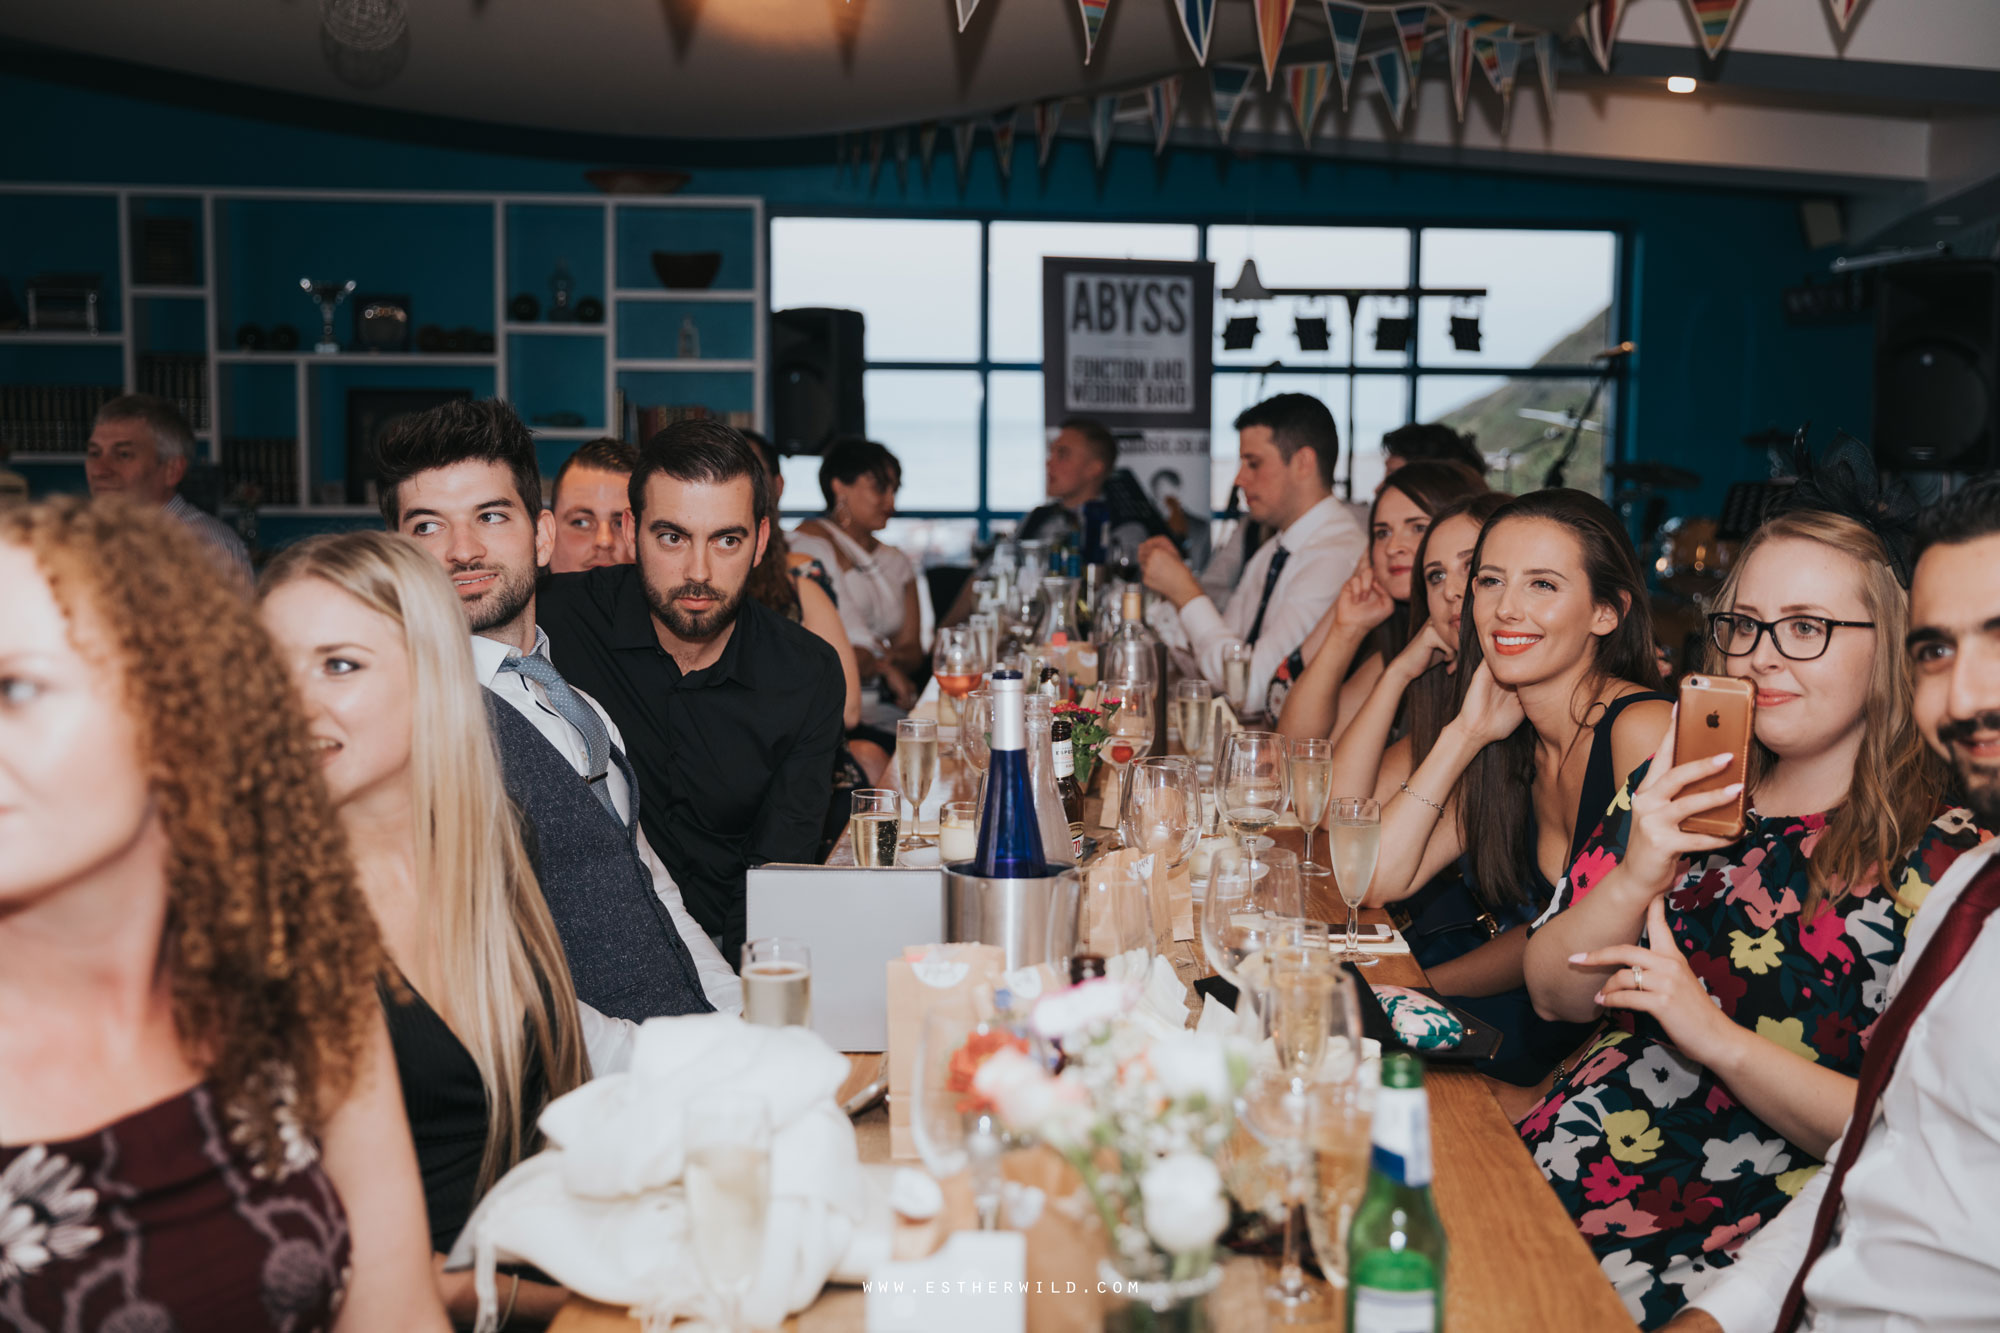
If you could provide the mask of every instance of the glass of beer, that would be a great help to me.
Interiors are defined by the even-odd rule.
[[[744,1001],[743,1017],[746,1022],[766,1026],[810,1026],[811,961],[809,948],[798,940],[770,937],[748,941],[742,946],[740,974]]]
[[[892,789],[858,789],[851,795],[850,834],[856,865],[863,868],[887,868],[896,865],[899,827],[900,794]]]

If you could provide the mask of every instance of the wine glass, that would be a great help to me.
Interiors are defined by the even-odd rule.
[[[725,1326],[734,1333],[749,1329],[741,1309],[761,1270],[770,1194],[771,1124],[764,1099],[737,1093],[712,1093],[695,1098],[688,1105],[685,1121],[685,1192],[688,1211],[688,1229],[706,1283],[723,1304]]]
[[[1369,1168],[1372,1109],[1362,1078],[1352,1077],[1344,1081],[1332,1080],[1313,1085],[1308,1092],[1307,1133],[1315,1173],[1306,1197],[1308,1234],[1326,1281],[1337,1290],[1347,1286],[1347,1251],[1349,1227],[1365,1191]]]
[[[939,771],[939,731],[937,722],[933,719],[905,717],[896,722],[896,760],[898,780],[904,797],[911,804],[911,812],[904,836],[897,845],[900,851],[927,846],[927,842],[918,832],[922,806],[936,784]]]
[[[1195,761],[1198,773],[1204,769],[1213,770],[1208,750],[1212,728],[1214,689],[1207,680],[1195,677],[1181,680],[1174,685],[1171,697],[1172,713],[1180,734],[1182,750]]]
[[[1275,845],[1261,834],[1276,820],[1286,804],[1289,773],[1287,740],[1279,733],[1260,731],[1237,731],[1227,737],[1218,761],[1216,777],[1219,808],[1247,850],[1260,851]]]
[[[933,652],[933,671],[941,696],[950,698],[954,717],[958,717],[958,707],[963,698],[979,684],[981,666],[975,634],[969,626],[939,628],[936,634]]]
[[[1290,746],[1289,775],[1293,808],[1304,833],[1304,857],[1301,864],[1302,873],[1311,876],[1328,874],[1328,868],[1312,861],[1312,848],[1315,833],[1325,814],[1330,792],[1332,756],[1332,742],[1324,738],[1292,739]]]
[[[1367,896],[1378,861],[1381,831],[1379,802],[1369,798],[1345,797],[1333,801],[1329,824],[1332,868],[1340,896],[1349,909],[1346,945],[1338,959],[1361,966],[1375,966],[1380,959],[1359,949],[1358,908]]]
[[[1131,767],[1120,817],[1120,832],[1124,845],[1146,853],[1164,855],[1169,868],[1181,866],[1199,839],[1201,789],[1193,761],[1184,756],[1150,756],[1139,760]]]
[[[1282,848],[1256,853],[1232,845],[1216,851],[1202,906],[1201,934],[1204,953],[1210,966],[1240,992],[1254,998],[1262,982],[1262,952],[1286,939],[1289,927],[1303,917],[1303,897],[1295,856]]]
[[[1005,1147],[1004,1132],[994,1107],[972,1087],[969,1063],[956,1058],[972,1043],[974,1050],[1003,1044],[1013,1037],[1007,1029],[982,1021],[963,1011],[940,1008],[925,1015],[916,1056],[916,1069],[912,1084],[911,1124],[916,1146],[927,1169],[941,1181],[969,1168],[975,1208],[982,1231],[996,1229],[1002,1193],[1000,1159]]]
[[[983,811],[983,781],[990,761],[991,691],[984,687],[968,692],[960,706],[959,753],[974,774],[972,782],[974,799]]]
[[[1106,697],[1117,697],[1120,706],[1105,723],[1107,737],[1100,752],[1105,761],[1111,765],[1118,777],[1112,809],[1122,811],[1124,803],[1124,779],[1126,770],[1132,762],[1147,755],[1153,743],[1153,685],[1147,681],[1127,680],[1113,681],[1105,687]]]
[[[1251,665],[1254,654],[1253,646],[1243,641],[1233,639],[1224,643],[1221,657],[1224,693],[1239,720],[1245,719],[1249,694]]]

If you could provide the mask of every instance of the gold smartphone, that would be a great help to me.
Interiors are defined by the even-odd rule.
[[[1740,678],[1691,674],[1681,682],[1675,748],[1676,767],[1727,752],[1734,760],[1723,769],[1683,787],[1680,796],[1717,791],[1733,783],[1746,783],[1732,804],[1689,816],[1680,826],[1683,832],[1730,838],[1742,835],[1747,804],[1747,759],[1753,736],[1756,688],[1750,681]]]

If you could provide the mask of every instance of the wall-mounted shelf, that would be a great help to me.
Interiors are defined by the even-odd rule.
[[[537,440],[549,440],[560,441],[573,440],[584,441],[596,439],[611,433],[607,430],[597,427],[555,427],[530,425],[530,429]]]
[[[758,299],[759,294],[754,291],[680,288],[644,289],[620,289],[613,290],[613,298],[623,301],[667,301],[712,302],[745,301]]]
[[[272,365],[299,364],[310,366],[422,365],[435,366],[493,366],[499,364],[496,353],[395,353],[349,352],[333,353],[245,351],[217,352],[216,359],[221,364],[268,364]]]
[[[607,326],[602,323],[560,323],[542,322],[520,323],[510,322],[502,326],[503,333],[529,336],[550,335],[591,336],[603,337],[608,333]]]
[[[67,332],[47,330],[0,331],[0,342],[28,345],[80,345],[110,347],[122,347],[126,341],[125,334],[118,332],[90,333],[86,332]]]
[[[131,287],[130,294],[136,299],[206,299],[209,294],[204,286],[176,286],[142,285]]]
[[[756,370],[756,361],[748,359],[658,358],[652,359],[637,358],[633,359],[619,359],[614,362],[615,369],[623,371],[654,372],[746,372]]]

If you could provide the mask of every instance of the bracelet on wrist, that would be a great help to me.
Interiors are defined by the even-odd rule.
[[[1440,803],[1429,798],[1411,788],[1407,780],[1398,784],[1401,791],[1434,810],[1441,817],[1445,812],[1444,808]]]

